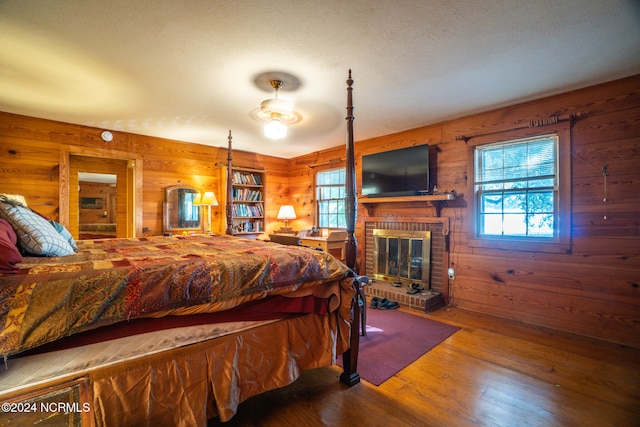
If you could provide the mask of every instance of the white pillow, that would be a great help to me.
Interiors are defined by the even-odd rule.
[[[0,194],[0,203],[8,203],[14,205],[19,205],[27,208],[27,204],[25,199],[23,195],[6,194],[2,193],[4,194]]]
[[[56,256],[64,256],[74,254],[74,251],[69,242],[65,240],[47,220],[27,208],[20,206],[15,206],[4,203],[0,203],[0,216],[8,221],[15,231],[18,239],[18,247],[23,251],[29,254],[35,255]]]

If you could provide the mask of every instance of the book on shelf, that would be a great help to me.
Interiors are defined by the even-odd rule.
[[[233,216],[238,217],[263,217],[263,209],[261,204],[254,205],[250,205],[245,203],[237,203],[232,205],[232,212]]]
[[[242,173],[238,171],[234,171],[233,176],[233,184],[258,185],[262,185],[262,179],[260,175],[251,173],[248,174]]]
[[[235,226],[236,232],[243,233],[260,233],[264,231],[262,221],[243,221]]]
[[[262,192],[258,190],[254,190],[247,188],[233,188],[233,201],[262,201]]]

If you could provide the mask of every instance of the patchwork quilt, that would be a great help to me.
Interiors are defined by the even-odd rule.
[[[343,298],[350,295],[351,283],[350,270],[331,255],[304,247],[286,246],[223,235],[194,235],[127,239],[110,239],[78,242],[78,253],[61,257],[25,257],[17,274],[0,276],[0,355],[7,357],[69,335],[138,318],[222,311],[272,295],[296,296],[327,293],[327,287],[339,284]]]

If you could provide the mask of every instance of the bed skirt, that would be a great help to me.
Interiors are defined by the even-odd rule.
[[[78,407],[89,409],[86,414],[99,426],[158,426],[206,426],[208,418],[218,417],[225,422],[236,413],[239,404],[249,398],[269,390],[285,386],[296,380],[304,370],[331,365],[345,351],[349,328],[348,324],[340,324],[336,316],[308,314],[275,321],[245,322],[179,328],[118,339],[112,341],[9,360],[9,370],[0,374],[0,400],[4,402],[21,400],[57,385],[77,379],[84,381],[86,390]],[[0,425],[10,416],[27,414],[0,414]]]

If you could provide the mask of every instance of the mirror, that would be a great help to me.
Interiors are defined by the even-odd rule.
[[[175,233],[192,232],[202,232],[202,224],[199,205],[193,204],[199,193],[195,188],[184,185],[176,185],[165,188],[165,196],[163,218],[163,231],[165,235],[170,235]]]
[[[79,204],[78,209],[78,240],[113,238],[117,237],[117,225],[116,221],[117,215],[117,175],[104,173],[82,172],[78,172],[78,186],[79,190],[78,199]]]

